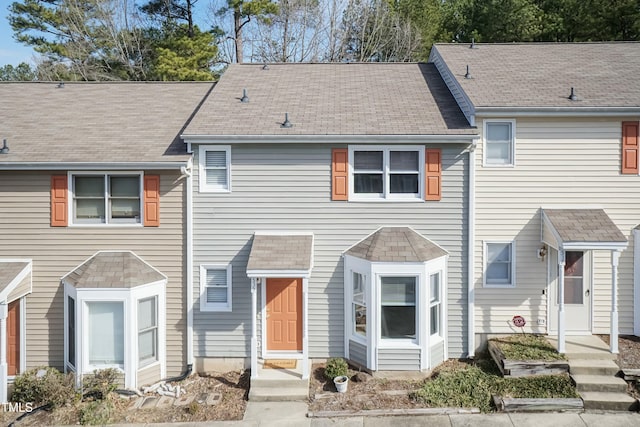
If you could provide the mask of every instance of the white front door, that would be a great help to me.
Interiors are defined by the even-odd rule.
[[[592,286],[591,251],[567,251],[565,255],[564,278],[564,293],[565,315],[566,334],[591,334],[591,300]],[[557,333],[559,292],[558,291],[558,273],[557,252],[553,251],[549,257],[550,281],[549,307],[550,333]]]

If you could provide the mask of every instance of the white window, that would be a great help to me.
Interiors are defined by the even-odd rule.
[[[362,273],[353,272],[352,283],[353,288],[352,311],[352,315],[353,329],[352,334],[357,337],[361,337],[366,338],[367,334],[367,317],[366,290],[365,277]]]
[[[149,298],[138,300],[138,352],[139,366],[145,366],[158,360],[158,336],[157,301],[157,297],[154,296]]]
[[[515,120],[503,120],[499,121],[487,120],[484,123],[484,166],[514,166],[515,162]]]
[[[74,224],[140,224],[141,220],[142,178],[140,173],[132,174],[124,174],[108,173],[98,174],[92,173],[90,174],[72,174],[73,210],[72,216]]]
[[[490,286],[515,286],[514,270],[515,248],[514,242],[485,242],[485,251],[484,255],[485,261],[485,285]]]
[[[124,303],[120,301],[101,301],[99,302],[87,302],[88,318],[88,341],[89,363],[94,369],[99,369],[111,366],[118,366],[122,367],[124,364]]]
[[[422,200],[424,191],[424,146],[404,146],[390,147],[368,146],[349,146],[349,160],[351,173],[350,186],[350,200],[391,199]]]
[[[442,336],[442,302],[441,279],[441,273],[430,274],[430,336]]]
[[[417,322],[416,313],[416,290],[418,278],[415,276],[408,277],[400,276],[380,276],[381,294],[381,308],[380,312],[381,326],[381,339],[390,339],[416,340],[416,326]]]
[[[201,311],[232,311],[232,265],[221,266],[217,265],[201,265],[200,272],[200,307]]]
[[[67,296],[67,337],[68,335],[67,344],[67,361],[74,369],[76,365],[76,357],[75,359],[76,352],[75,348],[76,338],[76,323],[75,300],[71,296]]]
[[[231,150],[230,146],[200,146],[199,151],[199,188],[200,192],[231,192],[230,175],[230,164]]]

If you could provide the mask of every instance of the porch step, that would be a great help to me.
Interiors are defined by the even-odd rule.
[[[607,359],[603,360],[583,359],[573,359],[569,361],[570,369],[570,373],[573,375],[602,375],[615,376],[620,370],[619,366],[612,360]]]
[[[585,410],[599,410],[622,411],[637,411],[639,405],[637,400],[625,393],[587,392],[581,392],[580,394],[583,400]]]
[[[249,401],[267,401],[271,402],[276,401],[307,401],[309,394],[309,379],[268,379],[252,378],[249,393]]]
[[[588,392],[622,393],[626,393],[627,387],[627,383],[621,378],[608,375],[594,375],[572,374],[571,377],[576,385],[576,388],[579,393]]]

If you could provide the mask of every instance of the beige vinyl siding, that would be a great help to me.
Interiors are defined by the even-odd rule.
[[[29,273],[16,287],[13,291],[10,292],[7,298],[7,303],[10,303],[21,297],[25,295],[31,291],[31,273]]]
[[[143,386],[147,386],[157,382],[161,379],[161,374],[160,365],[156,364],[151,366],[140,369],[137,373],[137,384],[139,388]]]
[[[60,175],[66,172],[11,172],[1,171],[0,176],[0,232],[3,244],[0,248],[0,258],[12,257],[29,258],[33,260],[33,291],[26,299],[26,352],[27,368],[45,365],[63,368],[63,288],[59,280],[99,250],[130,250],[163,273],[168,276],[166,324],[167,334],[167,375],[174,375],[183,371],[186,363],[185,341],[184,296],[185,283],[183,266],[184,230],[183,220],[184,196],[183,183],[178,172],[161,173],[160,204],[160,227],[120,227],[114,226],[50,227],[50,186],[51,174]]]
[[[309,335],[310,357],[344,356],[343,252],[382,226],[410,226],[449,251],[448,291],[449,299],[448,316],[450,352],[453,358],[466,355],[466,272],[467,200],[467,156],[464,144],[443,147],[442,201],[436,202],[355,202],[331,201],[331,149],[336,146],[317,144],[312,145],[284,144],[232,145],[231,152],[231,193],[198,193],[199,171],[194,172],[194,283],[199,287],[199,264],[233,263],[233,311],[229,313],[219,312],[200,312],[197,299],[194,312],[194,352],[196,357],[248,357],[251,331],[251,303],[250,282],[246,275],[246,266],[253,233],[258,230],[310,231],[314,233],[314,265],[309,284]]]
[[[537,258],[536,254],[540,246],[541,228],[540,207],[602,207],[630,241],[632,230],[640,221],[640,176],[620,175],[620,156],[621,118],[551,119],[518,118],[516,122],[516,135],[515,168],[491,168],[482,166],[483,143],[478,146],[476,177],[476,250],[475,279],[476,333],[496,333],[517,332],[508,323],[514,315],[523,315],[527,321],[526,331],[546,332],[546,326],[537,325],[538,319],[547,320],[547,295],[541,295],[547,283],[547,262]],[[487,240],[516,240],[516,288],[499,289],[483,288],[483,243]],[[596,251],[594,255],[594,332],[607,332],[609,327],[611,268],[609,251]],[[619,293],[620,333],[633,333],[633,246],[631,242],[620,258],[619,273]],[[482,120],[478,119],[478,129],[482,130]]]

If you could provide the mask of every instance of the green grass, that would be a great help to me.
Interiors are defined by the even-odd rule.
[[[530,377],[508,378],[502,378],[492,360],[483,358],[468,366],[463,368],[443,369],[432,379],[426,381],[421,389],[412,394],[412,398],[431,407],[477,407],[483,412],[490,412],[492,408],[492,395],[517,398],[574,398],[578,396],[568,375],[543,375]]]
[[[555,348],[543,337],[529,334],[516,334],[507,337],[492,339],[491,341],[497,344],[507,358],[511,360],[533,360],[548,361],[567,360],[563,354],[559,354]]]

